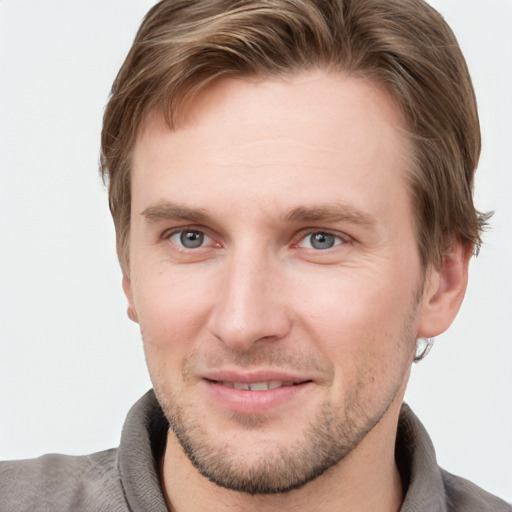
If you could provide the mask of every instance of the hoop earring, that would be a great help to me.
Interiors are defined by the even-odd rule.
[[[428,354],[432,347],[434,343],[434,338],[417,338],[417,345],[415,355],[414,362],[417,363],[424,359]]]

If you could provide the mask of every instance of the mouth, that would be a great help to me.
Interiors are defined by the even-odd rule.
[[[314,389],[313,380],[287,375],[242,375],[239,373],[231,375],[227,374],[211,375],[202,378],[210,397],[214,399],[215,403],[223,409],[242,414],[257,415],[264,414],[282,407],[296,407],[300,397]]]
[[[283,381],[275,380],[256,382],[247,382],[225,381],[218,381],[210,379],[205,379],[213,383],[219,384],[228,388],[237,390],[254,391],[265,391],[277,389],[284,387],[288,387],[295,386],[311,382],[310,380],[300,381]]]

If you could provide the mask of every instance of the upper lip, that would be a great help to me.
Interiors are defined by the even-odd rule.
[[[244,371],[236,370],[213,370],[202,373],[201,377],[207,380],[220,382],[255,383],[275,381],[299,383],[313,380],[309,376],[301,375],[294,372],[290,372],[278,370],[248,370]]]

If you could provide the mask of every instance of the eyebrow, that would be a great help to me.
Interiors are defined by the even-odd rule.
[[[202,209],[195,209],[169,202],[165,202],[149,207],[141,211],[141,215],[152,221],[165,220],[185,220],[193,222],[205,222],[211,220],[210,216]]]
[[[376,221],[375,217],[352,206],[347,204],[330,204],[332,205],[310,206],[302,206],[293,209],[282,218],[284,222],[327,222],[331,223],[340,222],[346,222],[367,227],[371,227],[375,225]]]
[[[347,204],[330,204],[332,205],[302,206],[294,208],[285,214],[279,217],[279,221],[286,223],[323,222],[333,223],[338,222],[345,222],[366,227],[371,227],[375,225],[376,221],[375,217],[352,206]],[[166,220],[186,220],[186,221],[207,223],[212,221],[212,217],[203,209],[190,208],[186,206],[169,202],[163,202],[158,204],[144,209],[140,214],[151,221]]]

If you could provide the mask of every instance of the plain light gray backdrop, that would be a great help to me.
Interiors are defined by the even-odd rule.
[[[150,387],[138,327],[127,319],[114,246],[114,233],[105,195],[97,171],[101,117],[113,78],[122,62],[142,17],[154,1],[56,0],[2,0],[0,8],[0,459],[35,457],[47,452],[82,454],[117,446],[125,415],[132,403]],[[512,179],[511,175],[512,57],[512,0],[432,0],[454,29],[468,61],[479,101],[484,147],[477,179],[477,206],[482,210],[497,210],[480,257],[471,262],[469,290],[461,312],[450,330],[438,338],[427,360],[414,367],[406,399],[425,424],[435,444],[440,464],[510,501],[512,497],[512,330]]]

